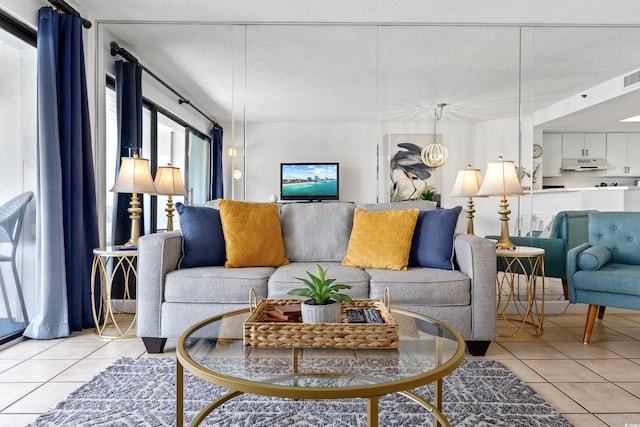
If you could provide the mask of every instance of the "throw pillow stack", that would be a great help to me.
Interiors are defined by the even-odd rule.
[[[278,207],[272,203],[255,203],[218,199],[218,208],[186,206],[176,202],[183,236],[183,256],[178,267],[183,268],[218,265],[229,268],[285,265],[289,263],[285,253]],[[414,266],[453,270],[453,240],[458,217],[462,208],[458,206],[454,208],[421,211],[416,209],[379,211],[373,212],[356,207],[346,255],[341,265],[365,268],[374,268],[404,271]]]
[[[416,209],[369,212],[359,208],[355,211],[353,227],[346,256],[341,264],[363,268],[374,268],[404,271],[410,266],[429,267],[449,270],[453,269],[453,242],[457,220],[462,208],[458,206],[451,209],[444,209],[420,211]]]
[[[176,203],[176,208],[180,216],[180,224],[183,237],[183,256],[179,264],[179,268],[210,266],[241,267],[266,266],[281,266],[289,262],[285,256],[278,211],[276,204],[242,202],[218,199],[218,209],[206,207],[186,206],[181,203]]]

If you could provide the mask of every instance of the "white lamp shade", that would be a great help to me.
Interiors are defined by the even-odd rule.
[[[120,168],[113,188],[109,191],[121,193],[153,193],[155,189],[149,167],[149,160],[136,157],[122,157]]]
[[[157,195],[186,195],[186,190],[184,186],[179,167],[174,167],[169,164],[166,166],[158,167],[154,181],[155,191]]]
[[[472,197],[476,195],[482,184],[482,176],[479,169],[472,169],[470,165],[464,170],[459,170],[451,194],[452,197]]]
[[[500,156],[497,162],[489,162],[487,168],[482,185],[476,195],[481,196],[523,195],[524,192],[518,178],[515,166],[513,161],[504,160]]]

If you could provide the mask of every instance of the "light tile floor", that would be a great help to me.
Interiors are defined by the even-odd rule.
[[[490,347],[487,356],[480,358],[467,355],[467,359],[484,359],[499,360],[567,418],[576,427],[596,427],[600,426],[625,427],[640,425],[640,313],[606,313],[604,319],[596,322],[591,344],[585,345],[581,343],[585,314],[558,314],[544,317],[544,334],[540,338],[528,339],[498,338]],[[158,357],[146,353],[140,339],[109,340],[98,337],[92,330],[84,330],[67,338],[45,341],[28,340],[0,349],[0,426],[10,427],[27,425],[120,357]],[[169,341],[166,352],[160,357],[175,357],[175,341]]]

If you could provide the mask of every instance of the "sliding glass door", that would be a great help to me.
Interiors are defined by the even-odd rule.
[[[6,203],[17,196],[26,192],[36,193],[36,47],[0,28],[0,60],[2,64],[0,71],[0,145],[4,154],[0,157],[0,345],[22,334],[29,320],[29,308],[35,306],[35,231],[36,227],[35,196],[29,201],[23,216],[15,209],[20,207],[15,203]],[[13,222],[14,215],[23,219],[22,224]]]

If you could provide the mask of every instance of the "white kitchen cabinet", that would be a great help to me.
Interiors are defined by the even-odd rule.
[[[627,159],[628,173],[634,176],[640,176],[640,133],[627,133]]]
[[[606,143],[606,133],[562,133],[562,158],[568,159],[591,158],[605,158],[607,146]]]
[[[546,133],[543,135],[542,166],[543,177],[556,177],[561,175],[562,153],[562,133]]]
[[[610,167],[606,172],[604,176],[640,176],[640,133],[607,133],[607,161]]]

